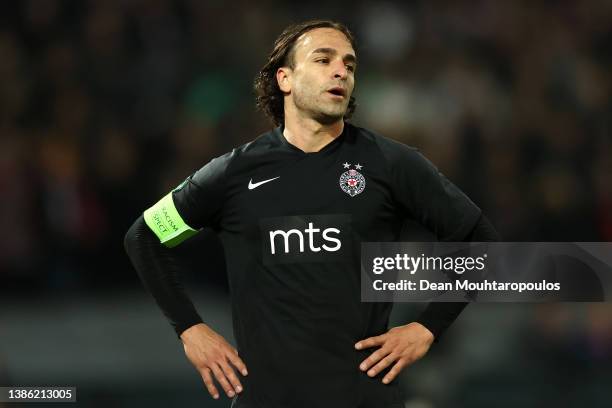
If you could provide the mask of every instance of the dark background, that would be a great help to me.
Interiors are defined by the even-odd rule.
[[[357,112],[352,122],[417,147],[480,206],[507,241],[612,241],[612,2],[604,0],[574,1],[450,1],[322,2],[154,0],[88,1],[29,0],[1,2],[0,18],[0,385],[77,385],[79,406],[229,406],[228,402],[213,402],[184,356],[180,342],[140,284],[122,248],[123,236],[135,217],[213,157],[255,137],[272,126],[254,108],[252,80],[271,49],[275,37],[289,24],[311,18],[333,18],[345,23],[357,34],[359,66],[356,76]],[[472,304],[426,358],[406,370],[401,380],[411,408],[503,406],[610,406],[612,399],[612,309],[609,304]],[[178,249],[193,267],[184,277],[204,319],[231,339],[227,292],[219,243],[207,232]],[[406,323],[418,312],[419,305],[397,305],[393,319],[396,324]]]

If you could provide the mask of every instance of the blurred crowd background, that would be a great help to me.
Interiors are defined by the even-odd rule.
[[[274,39],[289,24],[311,18],[331,18],[346,23],[357,36],[359,65],[356,75],[357,110],[352,122],[417,147],[482,208],[506,241],[612,241],[612,2],[605,0],[565,1],[408,1],[322,2],[158,0],[26,0],[1,3],[0,11],[0,298],[0,383],[83,381],[81,402],[90,406],[142,406],[166,406],[162,394],[179,406],[213,406],[187,364],[175,364],[183,350],[138,281],[122,248],[124,234],[140,213],[210,159],[267,131],[272,125],[254,107],[252,81],[272,47]],[[491,406],[609,406],[612,402],[612,308],[607,304],[554,304],[546,305],[470,305],[443,341],[402,380],[412,407]],[[204,233],[180,250],[193,260],[194,272],[185,277],[195,293],[227,293],[216,237]],[[150,321],[144,354],[142,344],[112,341],[117,332],[126,338],[143,336],[142,321]],[[144,361],[164,353],[176,353],[166,367],[128,357],[137,348]],[[82,350],[73,360],[40,359],[40,352],[63,355],[61,350]],[[149,373],[164,377],[164,387],[149,387],[138,382]],[[96,377],[95,352],[114,363]],[[222,295],[216,306],[223,325],[230,314]],[[398,321],[412,312],[411,305],[397,307]],[[120,377],[123,391],[110,387]]]

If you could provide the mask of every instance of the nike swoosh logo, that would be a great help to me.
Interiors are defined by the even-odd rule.
[[[280,176],[277,176],[277,177],[265,180],[255,183],[252,182],[252,178],[249,182],[248,189],[251,190],[256,188],[264,184],[280,178]]]

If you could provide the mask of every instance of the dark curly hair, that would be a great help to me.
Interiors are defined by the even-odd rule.
[[[312,20],[288,26],[275,41],[273,50],[269,55],[266,63],[255,77],[254,84],[254,89],[256,97],[256,107],[267,115],[277,127],[284,122],[284,96],[277,83],[276,74],[278,68],[285,66],[294,68],[294,45],[298,38],[303,34],[311,30],[319,28],[332,28],[344,33],[354,50],[356,46],[354,36],[348,28],[341,23],[328,20]],[[355,97],[350,96],[347,111],[344,118],[349,119],[354,112],[356,107]]]

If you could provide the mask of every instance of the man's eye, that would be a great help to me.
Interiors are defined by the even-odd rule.
[[[330,61],[326,58],[321,58],[323,59],[316,60],[316,62],[319,62],[326,63]]]
[[[349,71],[353,72],[355,71],[355,67],[353,65],[349,65],[347,64],[346,66]]]

